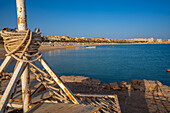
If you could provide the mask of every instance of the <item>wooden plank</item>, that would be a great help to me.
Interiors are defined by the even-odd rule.
[[[81,109],[85,107],[85,105],[76,105],[76,106],[73,104],[69,104],[72,106],[69,106],[66,110],[64,106],[63,109],[60,109],[60,112],[64,112],[63,111],[66,113],[75,113],[76,111],[80,111]]]
[[[117,95],[108,95],[94,94],[83,94],[77,93],[79,94],[74,94],[75,96],[80,97],[94,97],[107,98],[116,98]]]
[[[79,107],[78,109],[78,107],[73,109],[72,112],[73,113],[81,113],[79,112],[84,113],[92,113],[97,111],[101,109],[102,107],[103,106],[98,106],[96,107],[92,105],[86,105],[83,107]],[[68,110],[68,112],[69,112],[69,111]]]
[[[40,103],[40,104],[36,106],[38,107],[35,107],[28,112],[29,113],[33,113],[31,112],[38,113],[90,113],[95,112],[95,111],[100,109],[101,107],[102,106],[98,106],[96,107],[92,105],[86,105],[78,104],[74,104],[58,103]]]

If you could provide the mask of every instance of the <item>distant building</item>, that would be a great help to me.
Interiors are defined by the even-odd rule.
[[[82,40],[85,41],[87,39],[84,37],[82,37]]]
[[[148,39],[144,38],[136,38],[132,39],[126,39],[127,42],[148,42]]]
[[[148,38],[148,42],[154,42],[154,38]]]
[[[156,42],[162,42],[162,39],[157,39]]]
[[[55,40],[61,40],[61,36],[55,36]]]
[[[66,40],[67,41],[71,40],[71,37],[67,36],[62,36],[61,38]]]
[[[162,39],[162,42],[168,42],[168,39]]]
[[[170,39],[168,39],[168,42],[170,42]]]
[[[51,35],[53,36],[46,36],[45,39],[52,40],[60,40],[61,38],[61,36],[57,36]]]

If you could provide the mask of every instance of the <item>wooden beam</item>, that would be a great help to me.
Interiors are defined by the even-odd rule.
[[[4,112],[4,111],[6,108],[8,102],[15,88],[16,83],[20,77],[21,73],[22,74],[25,64],[24,62],[19,62],[17,66],[15,71],[14,72],[10,81],[2,97],[0,103],[0,111],[1,113]]]

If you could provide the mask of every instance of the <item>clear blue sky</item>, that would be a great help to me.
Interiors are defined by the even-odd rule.
[[[128,38],[146,38],[150,37],[167,39],[168,37],[170,40],[170,0],[27,0],[26,4],[27,6],[28,27],[32,30],[37,27],[39,27],[44,35],[64,35],[74,37],[80,37],[84,36],[88,38],[94,37],[115,38],[119,39]],[[0,30],[5,27],[15,28],[17,27],[16,10],[16,5],[15,0],[0,0],[1,5],[0,6]]]

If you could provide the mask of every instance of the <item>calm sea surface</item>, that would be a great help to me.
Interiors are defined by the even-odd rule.
[[[43,53],[43,57],[58,75],[69,75],[82,76],[86,76],[99,79],[103,82],[117,82],[126,81],[128,82],[132,79],[139,79],[158,80],[162,82],[163,84],[170,85],[170,73],[166,72],[166,69],[170,69],[170,45],[163,44],[165,45],[114,45],[114,47],[111,45],[105,45],[99,46],[98,45],[96,49],[88,49],[84,47],[81,47],[69,49],[61,49],[42,52]]]

